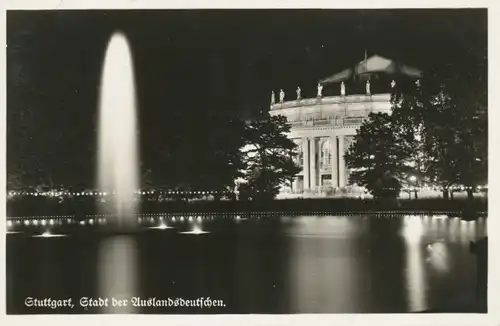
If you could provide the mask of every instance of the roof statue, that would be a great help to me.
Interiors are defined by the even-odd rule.
[[[280,103],[283,103],[284,102],[285,94],[282,88],[280,91]]]
[[[300,100],[301,98],[301,89],[298,85],[296,92],[297,94],[297,100]]]
[[[396,84],[395,80],[392,80],[390,86],[391,84],[391,88],[395,88]]]
[[[322,97],[322,92],[323,86],[319,83],[318,82],[317,91],[317,95],[318,97]]]
[[[342,81],[340,86],[341,90],[341,96],[345,96],[345,91],[346,91],[345,87],[345,83]]]
[[[386,58],[379,55],[372,55],[372,56],[363,60],[356,64],[353,68],[349,68],[319,81],[320,84],[334,83],[344,81],[353,78],[367,76],[373,74],[382,73],[392,75],[403,75],[414,78],[420,78],[422,75],[422,71],[391,59]]]
[[[370,85],[370,81],[368,79],[366,82],[366,95],[371,95]]]
[[[271,98],[271,103],[272,105],[275,104],[275,95],[274,91],[272,91]]]

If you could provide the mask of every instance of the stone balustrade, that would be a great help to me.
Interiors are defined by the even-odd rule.
[[[359,94],[342,96],[333,96],[313,98],[303,99],[290,101],[286,101],[282,103],[276,103],[271,105],[271,110],[280,110],[288,108],[302,107],[323,105],[332,104],[349,104],[353,103],[374,102],[379,102],[386,103],[390,101],[390,94],[386,93],[384,94],[360,95]]]

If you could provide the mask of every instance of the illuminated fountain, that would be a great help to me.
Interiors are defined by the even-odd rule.
[[[207,234],[211,232],[205,231],[203,230],[201,222],[194,222],[196,223],[192,223],[191,229],[190,231],[178,232],[181,234],[187,234],[196,235]]]
[[[34,235],[33,237],[50,238],[54,238],[65,237],[68,235],[62,234],[54,234],[52,233],[48,230],[46,230],[46,231],[39,235]]]
[[[136,192],[139,186],[138,154],[136,104],[135,89],[132,56],[128,43],[124,35],[120,33],[115,33],[109,42],[104,62],[101,81],[99,111],[98,152],[98,186],[100,190],[109,193],[114,192],[113,199],[101,204],[102,214],[112,214],[115,227],[126,228],[134,227],[136,223],[135,215],[137,210]]]
[[[100,190],[109,193],[114,193],[113,199],[102,203],[100,207],[102,214],[109,214],[109,226],[119,234],[108,238],[100,246],[99,261],[99,289],[101,297],[116,298],[125,298],[137,295],[137,260],[136,245],[133,238],[126,234],[132,231],[136,227],[137,221],[136,216],[138,205],[135,192],[139,189],[139,177],[136,104],[132,54],[126,37],[120,33],[115,33],[109,41],[104,60],[100,90],[99,114],[97,183]],[[104,308],[106,312],[132,313],[133,309],[129,307],[112,307]]]

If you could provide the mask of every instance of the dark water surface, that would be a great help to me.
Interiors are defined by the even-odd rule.
[[[159,225],[159,220],[148,222],[134,235],[107,237],[97,234],[95,226],[52,227],[51,232],[68,235],[64,237],[31,237],[46,230],[46,226],[20,226],[14,229],[22,232],[7,234],[7,313],[12,314],[41,313],[96,313],[110,311],[95,307],[85,308],[79,304],[82,297],[107,298],[111,307],[113,298],[127,301],[127,307],[115,307],[114,312],[169,313],[393,313],[422,311],[448,305],[462,307],[461,301],[473,306],[476,301],[476,260],[469,250],[469,242],[486,236],[486,219],[469,222],[443,216],[366,217],[318,216],[272,216],[243,219],[228,217],[203,218],[198,224],[206,234],[179,234],[191,230],[196,217],[193,222],[167,219],[170,229],[151,229],[146,227]],[[60,300],[71,298],[75,308],[26,307],[27,297],[42,299],[49,298]],[[131,311],[131,297],[144,299],[143,306],[150,297],[172,305],[168,307],[136,307]],[[210,298],[212,308],[201,307],[198,298]],[[191,300],[191,307],[181,306],[182,300]]]

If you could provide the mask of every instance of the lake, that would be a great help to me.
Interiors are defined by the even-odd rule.
[[[143,216],[140,226],[134,234],[115,236],[104,235],[97,231],[99,220],[93,220],[94,225],[68,224],[64,218],[61,223],[39,220],[37,225],[11,222],[7,239],[7,314],[128,312],[141,313],[221,314],[356,313],[394,313],[417,312],[449,306],[461,313],[476,304],[477,259],[469,250],[469,243],[487,236],[487,219],[465,222],[456,217],[438,216],[285,216],[278,214],[253,214],[247,217],[231,214],[204,216],[168,215]],[[46,308],[48,298],[62,302],[70,297],[73,307]],[[108,307],[99,307],[99,298],[108,300]],[[35,308],[34,299],[46,302]],[[51,237],[39,237],[49,229]]]

